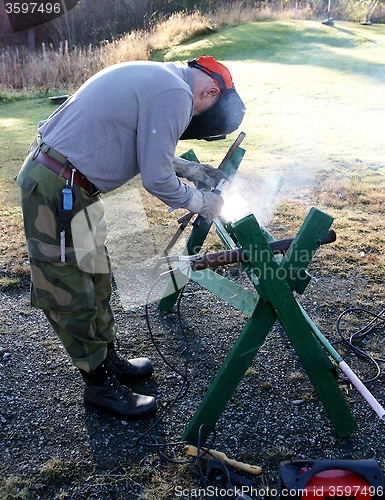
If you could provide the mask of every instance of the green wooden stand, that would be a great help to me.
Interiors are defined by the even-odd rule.
[[[248,254],[249,262],[242,264],[256,291],[249,291],[209,269],[194,272],[190,271],[177,283],[171,279],[158,305],[159,310],[172,310],[179,291],[188,279],[192,279],[249,317],[247,322],[185,430],[183,437],[185,441],[197,443],[200,427],[204,424],[215,426],[227,404],[277,319],[279,320],[299,358],[331,421],[338,436],[347,437],[357,430],[357,425],[339,389],[334,366],[313,333],[315,326],[304,313],[292,292],[303,293],[310,279],[306,269],[321,241],[330,227],[333,220],[329,215],[312,208],[289,249],[283,257],[274,255],[267,244],[273,237],[260,226],[254,216],[250,215],[233,224],[223,224],[219,219],[215,220],[217,233],[227,248],[242,247]],[[198,253],[210,228],[204,227],[193,228],[185,249],[186,254]],[[210,432],[209,427],[204,427],[201,439],[206,440]]]

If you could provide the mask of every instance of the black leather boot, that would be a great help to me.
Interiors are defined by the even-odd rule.
[[[148,358],[138,358],[125,360],[118,356],[113,343],[108,345],[108,358],[114,369],[117,380],[124,385],[130,385],[130,383],[147,378],[153,374],[153,370],[152,364]]]
[[[81,375],[86,385],[84,392],[84,407],[89,410],[99,414],[103,414],[124,420],[136,420],[148,418],[155,414],[157,407],[155,398],[148,396],[136,394],[129,389],[121,385],[114,375],[114,370],[107,359],[93,372],[87,372],[80,370]]]

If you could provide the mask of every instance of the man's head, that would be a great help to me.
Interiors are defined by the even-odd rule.
[[[235,89],[231,75],[228,69],[222,64],[217,61],[211,56],[203,56],[188,61],[189,67],[200,72],[195,72],[195,81],[199,81],[200,85],[194,88],[194,97],[195,101],[194,110],[194,115],[189,125],[180,139],[214,139],[227,134],[231,133],[237,129],[242,121],[245,113],[245,107],[241,99]]]

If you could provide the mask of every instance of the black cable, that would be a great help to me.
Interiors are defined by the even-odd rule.
[[[182,378],[182,383],[176,396],[165,403],[159,415],[153,425],[143,434],[137,439],[136,444],[140,444],[138,443],[153,430],[155,433],[158,426],[167,414],[169,413],[176,402],[185,396],[189,388],[189,382],[187,377],[189,345],[187,337],[184,330],[180,315],[180,302],[184,288],[184,286],[179,295],[177,303],[177,311],[180,328],[185,340],[187,353],[185,359],[184,374],[180,371],[168,361],[161,351],[155,338],[153,332],[150,322],[150,316],[149,312],[150,304],[150,298],[155,288],[161,279],[162,278],[158,278],[149,289],[146,300],[145,313],[146,322],[151,340],[157,352],[163,361],[171,370]],[[155,434],[156,444],[154,445],[148,444],[148,446],[155,446],[159,447],[160,445],[157,440],[156,434]],[[173,444],[182,444],[180,442]]]
[[[183,397],[189,388],[189,381],[187,376],[188,368],[188,364],[189,344],[187,336],[185,332],[181,318],[180,310],[180,306],[181,300],[183,293],[185,287],[182,288],[179,294],[177,301],[177,314],[180,330],[184,338],[186,346],[186,354],[185,359],[184,374],[175,368],[166,358],[161,351],[154,337],[150,322],[149,313],[149,300],[153,290],[160,280],[160,278],[158,278],[150,289],[147,298],[145,310],[146,314],[145,313],[147,327],[149,331],[150,337],[153,344],[159,355],[165,364],[175,373],[181,377],[183,381],[186,386],[184,393],[179,397]]]
[[[157,352],[166,365],[173,371],[182,378],[182,383],[177,395],[166,403],[153,425],[136,440],[137,446],[153,429],[153,438],[156,443],[144,443],[145,446],[156,447],[160,456],[170,463],[181,464],[187,464],[196,463],[199,459],[199,454],[192,460],[175,460],[164,454],[161,449],[172,446],[193,444],[186,441],[181,441],[165,443],[159,443],[157,433],[157,429],[159,425],[170,412],[174,405],[181,399],[186,396],[189,389],[188,370],[188,362],[190,349],[188,339],[183,324],[180,310],[183,293],[186,285],[181,289],[177,301],[177,315],[179,326],[184,338],[186,346],[185,352],[186,352],[185,358],[184,371],[183,373],[178,370],[167,360],[156,342],[150,320],[149,307],[150,309],[150,298],[156,286],[162,278],[158,278],[149,289],[146,300],[145,313],[147,327],[150,335],[151,340]],[[174,281],[174,285],[177,290],[175,279],[175,270],[170,267],[170,275]],[[201,440],[201,429],[210,424],[202,424],[199,430],[199,443]],[[209,444],[209,448],[213,446],[215,440],[215,428],[211,427],[214,432],[214,436],[211,443]]]
[[[367,384],[373,382],[381,376],[382,372],[380,364],[385,362],[385,359],[370,356],[368,353],[354,345],[354,341],[364,337],[380,326],[382,326],[385,322],[385,309],[379,313],[375,313],[365,308],[357,307],[359,308],[350,308],[341,313],[337,320],[336,327],[338,333],[342,339],[332,343],[334,344],[343,342],[359,357],[373,364],[376,368],[376,375],[369,379],[362,381]],[[349,338],[342,333],[340,324],[343,318],[352,313],[367,314],[373,318],[364,326],[351,334]]]
[[[177,314],[180,330],[182,332],[186,346],[186,351],[184,367],[183,373],[168,361],[162,352],[154,336],[152,327],[150,321],[150,298],[154,289],[162,278],[158,278],[149,289],[147,296],[145,310],[146,321],[151,340],[157,352],[163,361],[171,370],[182,378],[182,383],[176,396],[165,403],[158,417],[152,426],[136,440],[137,446],[153,429],[153,438],[156,443],[145,443],[145,446],[156,447],[159,455],[167,461],[172,463],[183,464],[195,462],[196,461],[182,461],[173,459],[163,453],[161,449],[169,446],[184,445],[189,444],[185,441],[172,442],[163,444],[159,443],[157,433],[157,429],[159,425],[170,412],[174,405],[181,399],[186,396],[189,389],[188,370],[188,361],[190,349],[188,339],[184,329],[181,317],[180,306],[183,293],[185,287],[182,288],[177,299]],[[176,287],[174,271],[171,267],[170,273]]]
[[[209,424],[202,424],[199,428],[198,432],[197,451],[197,459],[196,459],[198,466],[199,472],[204,488],[207,489],[207,484],[206,479],[203,472],[202,463],[202,459],[206,455],[212,456],[209,449],[212,445],[205,448],[201,454],[202,446],[202,431],[204,427],[210,427],[213,432],[213,439],[212,444],[214,443],[216,438],[216,431],[214,427]]]

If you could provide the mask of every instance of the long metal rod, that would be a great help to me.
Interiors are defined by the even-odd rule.
[[[239,262],[249,262],[249,256],[243,248],[237,248],[233,249],[227,250],[221,252],[196,255],[193,259],[190,259],[191,265],[194,271],[210,268],[214,268]],[[268,243],[270,250],[275,254],[283,254],[287,252],[294,240],[294,238],[287,238],[289,239],[275,240]],[[336,242],[336,232],[332,229],[327,232],[324,238],[320,241],[320,245]],[[258,258],[254,254],[253,259]]]

